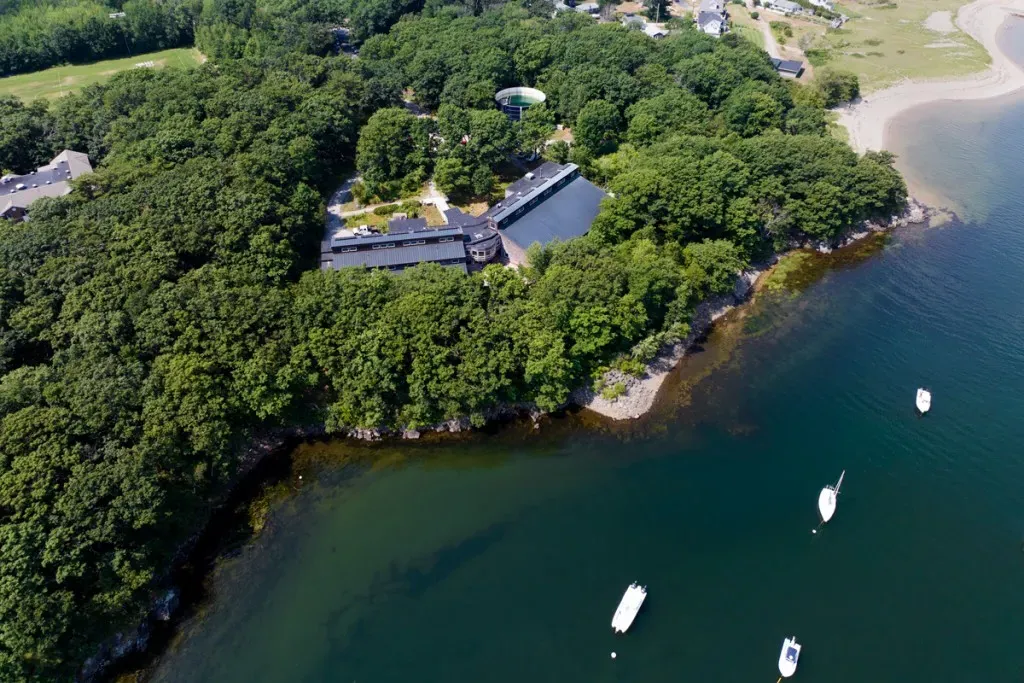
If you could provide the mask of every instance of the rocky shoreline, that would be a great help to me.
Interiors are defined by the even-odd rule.
[[[824,254],[850,245],[872,234],[888,231],[896,227],[927,222],[934,217],[949,212],[931,208],[909,198],[907,211],[883,224],[865,224],[833,243],[803,243],[790,245],[790,249],[738,275],[733,293],[709,299],[698,306],[688,335],[682,340],[665,346],[647,366],[643,376],[635,377],[616,370],[609,371],[604,378],[606,385],[622,382],[626,391],[614,399],[606,399],[587,387],[581,387],[571,394],[568,404],[585,408],[615,420],[637,419],[653,407],[664,380],[700,339],[704,338],[718,319],[737,306],[749,301],[757,290],[757,283],[786,253],[810,247]],[[459,417],[417,429],[377,428],[353,428],[331,432],[322,424],[287,427],[253,435],[241,454],[238,475],[221,500],[211,508],[210,518],[230,502],[242,482],[254,475],[258,465],[270,458],[289,452],[294,443],[305,440],[344,437],[369,441],[391,438],[418,439],[424,432],[459,433],[475,428],[469,417]],[[180,588],[171,584],[171,569],[159,587],[155,587],[151,610],[135,629],[114,635],[97,653],[83,664],[77,680],[87,683],[105,680],[113,665],[130,655],[146,652],[155,625],[175,619],[181,607]],[[483,416],[484,423],[502,422],[529,417],[538,429],[540,419],[545,413],[532,404],[505,404],[492,407]],[[200,530],[184,543],[172,563],[175,568],[189,561],[205,530]]]
[[[615,370],[610,370],[603,378],[603,384],[609,387],[619,383],[626,389],[614,399],[605,398],[590,388],[584,386],[573,393],[571,402],[614,420],[636,419],[650,411],[667,376],[697,343],[709,333],[715,322],[735,307],[749,301],[757,290],[757,284],[760,278],[771,270],[781,257],[800,249],[814,249],[821,253],[828,253],[855,243],[873,234],[912,224],[926,223],[935,216],[949,212],[931,208],[910,197],[905,213],[899,216],[894,216],[884,224],[867,223],[849,232],[833,243],[793,243],[788,250],[738,275],[733,293],[709,299],[698,306],[688,335],[678,342],[664,347],[653,361],[647,365],[645,373],[640,378]]]

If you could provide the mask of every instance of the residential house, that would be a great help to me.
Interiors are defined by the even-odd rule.
[[[568,2],[559,1],[554,3],[556,11],[573,11],[597,16],[600,12],[600,5],[596,2],[591,2],[577,3],[572,0]]]
[[[668,35],[668,31],[663,27],[653,23],[646,23],[642,29],[644,33],[650,37],[657,39],[661,39]]]
[[[797,3],[790,0],[763,0],[762,4],[765,9],[787,15],[795,15],[804,13],[805,9]]]
[[[634,14],[624,14],[620,20],[623,26],[637,28],[642,30],[646,24],[646,20],[643,16]]]
[[[70,181],[93,171],[87,154],[65,150],[48,164],[26,175],[6,175],[0,178],[0,218],[12,220],[23,220],[28,218],[28,209],[36,200],[46,197],[60,197],[72,192]]]
[[[624,26],[639,29],[652,38],[662,38],[668,35],[668,31],[658,24],[648,22],[643,16],[634,14],[626,14],[622,16],[621,22]]]
[[[830,11],[834,11],[834,4],[833,0],[809,0],[810,4],[817,7]]]
[[[728,30],[728,14],[724,0],[701,0],[696,16],[696,20],[699,30],[708,35],[719,37]]]

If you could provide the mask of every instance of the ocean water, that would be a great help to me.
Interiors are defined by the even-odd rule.
[[[618,427],[581,414],[548,420],[536,431],[523,424],[438,443],[324,444],[300,448],[288,485],[296,492],[273,507],[266,533],[221,564],[209,581],[210,599],[151,674],[160,683],[579,682],[775,681],[782,638],[795,635],[803,645],[797,679],[831,683],[1014,682],[1024,679],[1024,224],[1024,99],[945,105],[912,112],[894,128],[902,165],[957,206],[964,221],[899,230],[874,252],[813,259],[800,289],[765,296],[753,307],[732,317],[674,374],[656,411],[637,423]],[[623,590],[635,579],[649,586],[648,599],[627,635],[612,635],[609,622]],[[847,471],[835,518],[817,533],[816,495]],[[933,390],[933,410],[923,418],[914,413],[914,392],[922,384]]]

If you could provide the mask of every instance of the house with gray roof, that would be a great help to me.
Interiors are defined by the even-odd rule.
[[[556,240],[565,241],[586,234],[598,212],[605,193],[581,176],[578,166],[574,164],[559,165],[552,162],[547,162],[506,188],[505,198],[485,212],[491,227],[500,231],[505,250],[513,263],[525,263],[525,250],[535,242],[546,245]]]
[[[11,220],[24,220],[28,218],[28,210],[31,204],[40,198],[64,196],[72,191],[71,181],[92,171],[92,167],[86,154],[68,150],[64,150],[48,164],[24,175],[6,175],[0,178],[0,218]]]
[[[724,0],[701,0],[695,19],[698,26],[699,30],[706,34],[716,37],[720,36],[728,30],[728,14]]]
[[[559,0],[554,3],[555,11],[573,11],[587,14],[596,15],[600,13],[600,5],[596,2],[571,2],[563,2]]]
[[[765,9],[787,15],[797,15],[805,13],[804,7],[797,3],[790,0],[763,0],[762,4]]]

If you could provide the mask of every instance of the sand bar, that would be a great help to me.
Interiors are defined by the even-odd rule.
[[[945,100],[977,100],[1002,96],[1024,88],[1024,71],[1000,50],[997,40],[1000,28],[1011,14],[1024,14],[1024,0],[977,0],[959,9],[956,18],[957,26],[984,46],[991,56],[993,65],[986,71],[966,78],[942,80],[908,81],[866,96],[856,103],[839,109],[839,121],[849,132],[849,143],[859,152],[884,149],[889,125],[896,116],[909,109],[928,103]]]

